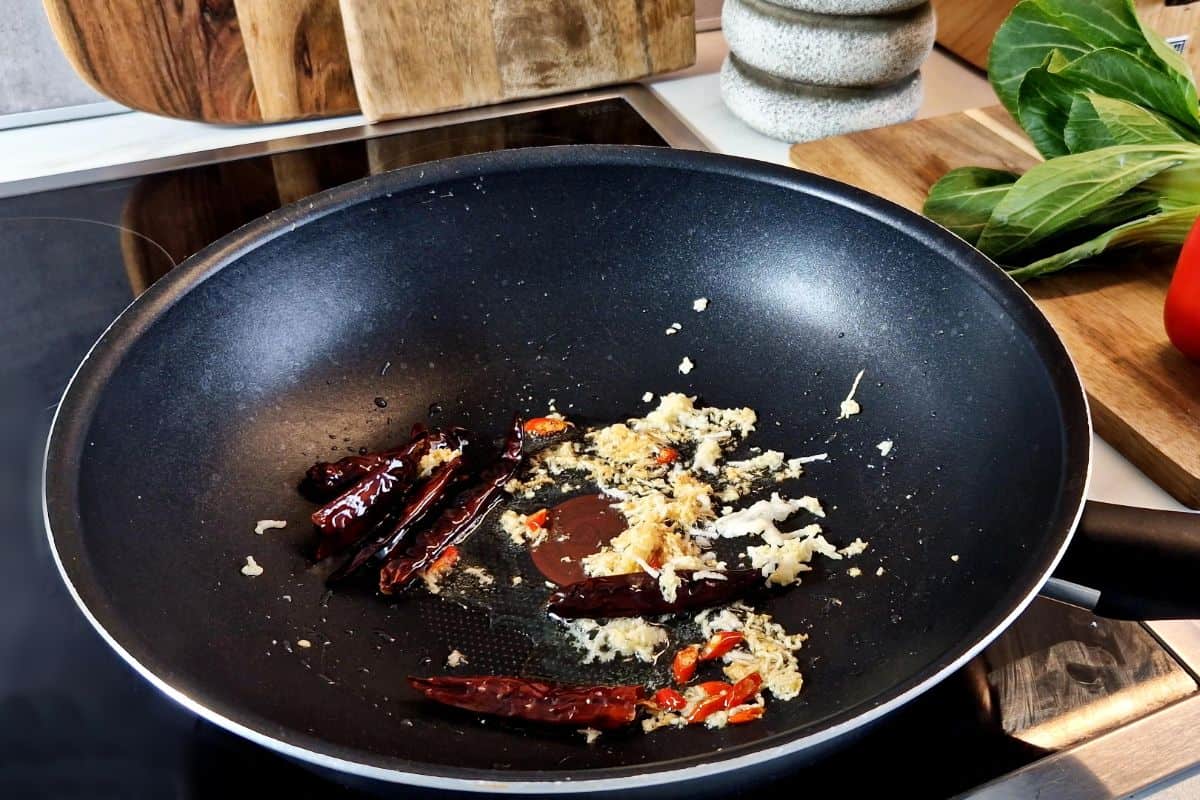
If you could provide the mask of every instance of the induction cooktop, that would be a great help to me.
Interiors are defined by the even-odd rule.
[[[87,624],[59,578],[45,539],[38,490],[41,453],[57,399],[89,346],[126,304],[187,257],[250,220],[321,190],[390,169],[457,155],[507,148],[576,143],[604,143],[704,149],[704,144],[644,87],[629,86],[329,132],[153,161],[0,185],[0,386],[0,496],[5,517],[0,587],[0,797],[173,798],[279,797],[300,798],[430,797],[434,792],[350,779],[293,762],[217,728],[166,699],[129,669]],[[1110,797],[1143,787],[1200,761],[1187,743],[1200,718],[1193,667],[1200,664],[1200,637],[1193,623],[1146,624],[1103,620],[1052,600],[1039,598],[1006,634],[957,674],[867,733],[857,744],[812,768],[780,768],[764,783],[744,786],[735,797],[833,793],[869,796],[904,788],[917,797],[1029,797],[1050,788],[1054,797]],[[705,787],[687,787],[688,797],[703,796]]]

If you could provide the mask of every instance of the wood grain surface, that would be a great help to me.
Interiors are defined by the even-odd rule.
[[[1016,4],[1017,0],[932,0],[937,22],[937,43],[967,61],[982,69],[986,69],[989,48],[997,30]]]
[[[358,109],[337,0],[43,0],[56,39],[79,74],[98,91],[129,107],[166,116],[218,123],[258,123],[351,113]]]
[[[1181,502],[1200,509],[1200,366],[1187,361],[1169,345],[1162,323],[1162,307],[1172,267],[1170,254],[1130,250],[1110,256],[1102,265],[1074,270],[1024,284],[1065,342],[1087,388],[1096,431]],[[1022,171],[1037,162],[1034,149],[1003,110],[997,107],[954,114],[793,146],[790,155],[795,166],[863,188],[919,212],[930,185],[951,168],[974,165]]]
[[[694,9],[692,0],[461,0],[451,5],[435,0],[341,0],[341,9],[359,103],[369,120],[396,118],[625,81],[688,66],[695,58]]]
[[[984,651],[987,686],[1004,733],[1041,748],[1056,750],[1095,736],[1196,692],[1197,684],[1140,623],[1097,618],[1084,611],[1040,598],[1000,637]]]
[[[268,122],[352,113],[358,110],[338,0],[233,0],[262,118]]]
[[[163,115],[188,119],[242,123],[258,122],[262,119],[233,0],[179,0],[171,3],[154,0],[43,0],[49,19],[60,46],[80,76],[99,92],[129,107]]]

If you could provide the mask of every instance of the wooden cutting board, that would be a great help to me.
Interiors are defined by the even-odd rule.
[[[219,123],[257,123],[350,113],[358,110],[337,0],[60,0],[43,0],[57,42],[81,77],[99,92],[129,107],[165,116]]]
[[[454,0],[341,0],[341,9],[358,98],[365,115],[373,121],[478,105],[626,81],[691,65],[695,57],[694,0]]]
[[[1096,431],[1182,503],[1200,509],[1200,365],[1189,362],[1169,345],[1162,323],[1162,308],[1172,269],[1170,256],[1129,250],[1101,268],[1074,270],[1024,284],[1066,343],[1088,391]],[[791,146],[791,161],[800,168],[852,184],[919,212],[929,187],[950,168],[975,165],[1022,172],[1039,161],[1035,148],[999,106],[970,111]]]
[[[82,78],[101,93],[129,107],[171,117],[218,123],[257,123],[353,113],[361,106],[371,122],[627,81],[688,66],[695,58],[694,0],[340,0],[67,0],[43,0],[52,28],[64,53]]]

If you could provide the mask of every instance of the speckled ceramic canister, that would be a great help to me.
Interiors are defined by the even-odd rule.
[[[918,0],[724,0],[723,28],[731,53],[721,72],[721,93],[727,107],[752,128],[771,137],[787,141],[806,141],[907,121],[916,115],[922,96],[919,68],[932,49],[937,28],[931,3]]]
[[[888,14],[911,9],[924,4],[928,0],[771,0],[776,5],[798,10],[830,15],[861,15]]]
[[[933,48],[936,31],[932,7],[927,3],[894,14],[841,16],[800,11],[759,0],[725,0],[722,19],[723,31],[730,48],[744,63],[775,76],[805,83],[830,86],[869,86],[891,83],[917,70]]]
[[[807,85],[785,80],[753,68],[731,53],[721,71],[721,94],[727,107],[753,129],[773,138],[791,142],[807,141],[907,121],[915,115],[922,97],[920,76],[917,72],[881,87],[838,87]]]

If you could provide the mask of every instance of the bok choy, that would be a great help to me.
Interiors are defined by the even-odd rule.
[[[1180,244],[1200,212],[1200,106],[1191,70],[1177,53],[1138,19],[1131,0],[1022,0],[999,29],[989,56],[989,78],[1001,101],[1047,160],[1022,175],[974,166],[950,171],[931,188],[924,207],[925,214],[976,246],[1022,280],[1054,272],[1109,250],[1141,244]]]

